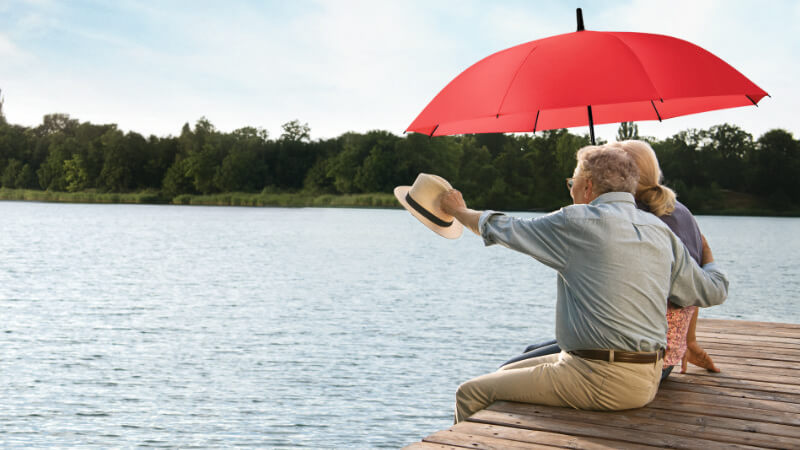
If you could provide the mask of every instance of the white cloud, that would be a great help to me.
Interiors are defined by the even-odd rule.
[[[0,33],[0,57],[7,61],[12,60],[25,56],[25,53],[18,48],[10,39],[6,34]]]

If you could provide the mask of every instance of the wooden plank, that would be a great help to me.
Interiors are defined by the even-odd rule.
[[[480,423],[467,421],[458,424],[451,428],[462,433],[487,436],[515,441],[547,445],[566,448],[594,450],[624,447],[630,449],[651,449],[656,447],[621,442],[617,440],[602,438],[589,438],[542,431]]]
[[[659,389],[655,399],[668,399],[672,401],[678,401],[696,404],[701,407],[711,404],[717,404],[729,407],[756,409],[788,413],[800,414],[800,404],[778,401],[762,399],[744,398],[736,396],[730,396],[718,393],[705,393],[676,390]]]
[[[800,440],[800,428],[794,426],[754,421],[736,418],[725,418],[705,415],[701,412],[682,412],[677,414],[673,411],[646,407],[638,409],[626,411],[626,413],[634,417],[645,417],[657,420],[666,428],[677,422],[705,427],[705,429],[713,429],[718,428],[736,430],[751,433],[759,433],[768,435],[789,437]],[[708,436],[701,434],[702,438]]]
[[[800,341],[795,339],[783,338],[762,337],[758,339],[754,336],[735,335],[727,334],[697,333],[697,338],[699,343],[714,342],[725,343],[731,345],[739,345],[749,347],[761,348],[766,350],[787,349],[800,350]]]
[[[671,382],[697,384],[735,388],[739,388],[793,394],[800,394],[800,386],[765,382],[750,380],[744,380],[731,377],[726,378],[720,377],[701,376],[690,374],[677,374],[673,372],[670,376]]]
[[[725,362],[721,360],[714,359],[716,365],[721,371],[720,373],[729,371],[746,372],[757,374],[766,374],[779,375],[794,378],[800,378],[800,368],[788,367],[786,365],[792,366],[792,363],[784,362],[784,368],[777,365],[773,366],[763,366]],[[708,373],[710,377],[712,374],[705,369],[694,366],[688,368],[687,373],[694,373],[700,375]]]
[[[769,353],[762,350],[764,349],[752,350],[748,350],[734,346],[727,346],[718,344],[712,345],[705,343],[700,343],[703,347],[712,357],[719,356],[724,356],[757,359],[765,359],[777,361],[782,361],[790,363],[800,363],[800,356],[786,355],[775,353]]]
[[[785,338],[793,338],[795,339],[800,338],[800,330],[772,329],[762,329],[726,328],[702,328],[698,327],[697,333],[704,334],[731,334],[739,336],[750,336],[756,333],[761,336],[771,336]]]
[[[744,332],[739,334],[727,332],[710,332],[696,331],[696,337],[700,340],[706,338],[724,339],[734,341],[759,342],[763,342],[773,344],[779,344],[800,345],[800,336],[789,337],[770,335],[756,335],[752,334],[752,331],[748,334]]]
[[[761,391],[795,394],[800,394],[800,389],[796,386],[773,383],[762,382],[750,380],[741,380],[733,378],[723,378],[701,377],[692,375],[672,374],[669,378],[673,378],[672,382],[682,383],[686,383],[742,389],[763,390]]]
[[[458,447],[449,445],[439,444],[424,442],[416,442],[402,448],[405,450],[459,450],[465,447]]]
[[[761,328],[769,330],[781,329],[794,330],[800,331],[800,324],[771,322],[753,321],[749,321],[734,319],[713,319],[699,318],[697,323],[699,328],[697,329],[726,327],[744,329],[750,329]]]
[[[704,450],[730,448],[740,449],[757,447],[738,444],[722,443],[690,436],[675,435],[663,432],[654,432],[634,430],[608,425],[601,425],[582,422],[573,419],[561,420],[506,412],[494,411],[490,408],[482,410],[470,417],[469,421],[560,433],[584,437],[599,438],[608,438],[613,436],[617,440],[633,444],[641,444],[660,447],[691,449],[703,448]],[[571,410],[575,413],[579,410]]]
[[[727,355],[710,354],[717,366],[724,365],[742,367],[754,366],[762,369],[767,368],[785,368],[800,371],[800,364],[794,362],[778,360],[754,358],[734,357]]]
[[[790,361],[785,361],[768,359],[735,357],[727,355],[719,355],[709,352],[709,354],[718,368],[722,369],[726,368],[748,372],[762,372],[793,377],[800,377],[800,364]],[[689,372],[707,373],[711,374],[707,370],[690,363],[688,367]],[[679,370],[681,366],[677,366],[674,370]]]
[[[772,328],[768,327],[737,327],[719,326],[718,324],[714,324],[707,326],[702,326],[699,322],[696,331],[699,333],[727,333],[741,335],[746,335],[769,336],[794,338],[800,335],[800,329],[793,329],[777,327]]]
[[[760,409],[756,410],[721,404],[706,404],[701,406],[704,414],[712,416],[745,419],[757,421],[796,426],[800,426],[800,418],[797,414],[778,411],[769,411]],[[667,397],[657,398],[646,406],[650,408],[665,409],[673,411],[690,412],[696,412],[698,408],[698,404],[685,401],[671,399]]]
[[[425,438],[423,442],[454,446],[455,447],[492,450],[512,449],[544,449],[553,450],[553,446],[507,440],[499,438],[462,433],[449,429],[450,430],[440,431]]]
[[[748,398],[778,401],[793,404],[800,404],[800,394],[790,394],[756,390],[715,386],[709,386],[697,384],[681,383],[673,383],[669,378],[659,386],[659,390],[672,391],[681,391],[705,393],[717,395],[723,395],[735,397]]]
[[[687,368],[687,374],[692,374],[702,376],[717,376],[724,377],[732,373],[747,373],[746,377],[757,377],[753,379],[759,380],[766,378],[772,378],[783,380],[775,382],[783,382],[787,384],[796,384],[800,383],[800,368],[796,368],[793,363],[783,361],[784,367],[768,366],[769,367],[731,363],[725,364],[714,359],[716,366],[722,371],[718,373],[709,372],[705,369],[690,364]],[[673,372],[680,372],[680,366],[673,368]],[[713,359],[715,357],[709,353]]]
[[[676,422],[664,422],[663,418],[655,419],[651,416],[638,414],[645,409],[611,412],[583,411],[564,408],[508,402],[496,402],[489,410],[533,417],[572,421],[578,423],[582,426],[586,424],[601,425],[613,424],[614,427],[619,427],[630,430],[659,433],[666,433],[683,436],[696,437],[713,441],[764,447],[777,446],[788,448],[800,448],[800,438],[781,436],[758,434],[746,429],[737,429],[733,426],[721,428],[710,428],[704,425]]]
[[[793,361],[797,361],[800,357],[800,350],[796,349],[780,348],[766,348],[762,346],[713,341],[706,340],[701,342],[702,347],[711,353],[709,350],[718,350],[733,351],[732,356],[737,352],[744,354],[750,357]]]
[[[705,377],[725,379],[734,379],[746,381],[754,381],[772,383],[800,387],[800,379],[796,376],[776,374],[772,374],[767,371],[755,371],[739,370],[735,367],[728,367],[719,373],[711,373],[703,369],[696,367],[691,367],[685,374],[675,373],[675,369],[670,376],[690,376]]]
[[[739,346],[752,349],[760,349],[764,351],[787,350],[792,350],[796,352],[800,351],[800,344],[779,342],[762,341],[756,341],[748,339],[744,336],[738,339],[733,337],[732,335],[726,335],[729,337],[724,337],[725,335],[714,336],[708,335],[703,336],[698,336],[698,341],[704,346],[711,343],[725,344],[731,346]]]

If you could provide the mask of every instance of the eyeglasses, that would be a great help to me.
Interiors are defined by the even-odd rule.
[[[566,184],[569,190],[571,190],[574,184],[575,180],[574,178],[570,177],[568,178],[566,178]]]

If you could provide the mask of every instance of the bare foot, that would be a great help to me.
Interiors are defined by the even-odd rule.
[[[704,368],[711,372],[719,373],[721,371],[714,364],[711,358],[696,341],[687,343],[687,348],[686,353],[688,361],[689,362],[699,367]]]

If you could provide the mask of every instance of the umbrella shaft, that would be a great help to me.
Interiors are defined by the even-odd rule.
[[[592,145],[596,145],[594,131],[593,120],[592,109],[590,105],[587,107],[589,126],[590,131],[591,143]]]

